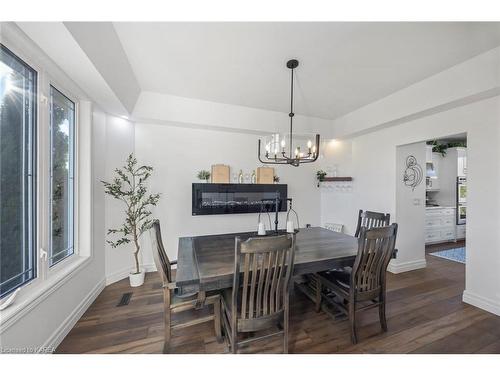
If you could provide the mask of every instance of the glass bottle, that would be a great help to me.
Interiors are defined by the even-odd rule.
[[[243,183],[243,173],[241,169],[238,176],[238,183],[241,183],[239,184]]]
[[[256,183],[256,174],[254,169],[252,172],[251,179],[251,183],[254,184]]]

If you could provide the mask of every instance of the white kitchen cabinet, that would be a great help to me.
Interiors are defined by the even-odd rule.
[[[431,147],[431,152],[430,161],[426,161],[426,168],[429,168],[430,165],[432,165],[432,170],[434,171],[434,175],[431,177],[427,176],[426,190],[431,191],[440,190],[440,181],[439,176],[440,162],[440,158],[442,158],[441,154],[432,152],[432,145]]]
[[[426,145],[426,163],[432,163],[432,157],[433,151],[432,153],[433,146],[431,145]]]
[[[430,207],[426,209],[425,224],[425,242],[426,244],[452,241],[465,238],[465,225],[456,225],[456,217],[455,215],[456,209],[452,207]]]
[[[435,177],[431,179],[432,189],[435,190],[439,190],[440,188],[440,162],[442,157],[440,153],[433,152],[432,155],[432,162],[435,173]]]
[[[426,244],[430,243],[434,243],[442,241],[441,240],[441,232],[438,230],[426,230],[425,237],[425,242]]]
[[[456,225],[456,235],[457,239],[464,239],[466,234],[466,225]]]
[[[460,177],[466,177],[467,175],[467,158],[466,149],[464,148],[457,148],[457,168],[458,166],[457,172],[457,176]]]

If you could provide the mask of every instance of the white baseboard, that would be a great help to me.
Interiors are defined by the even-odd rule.
[[[462,301],[466,303],[487,311],[496,315],[500,316],[500,301],[481,296],[470,292],[466,290],[463,293]]]
[[[90,306],[105,287],[105,281],[104,279],[99,282],[81,302],[62,323],[49,338],[45,343],[39,350],[43,350],[46,348],[56,348],[62,341],[70,331],[85,312]]]
[[[411,262],[396,263],[393,261],[390,262],[387,269],[390,272],[396,274],[424,268],[426,267],[426,261],[427,260],[423,259],[422,260],[410,261]]]
[[[109,275],[106,275],[106,286],[126,278],[128,278],[131,269],[132,268],[129,267],[116,271]],[[145,270],[145,272],[152,272],[156,271],[156,266],[152,263],[150,264],[143,264],[142,266]]]

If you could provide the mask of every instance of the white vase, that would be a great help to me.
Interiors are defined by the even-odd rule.
[[[145,273],[143,269],[142,268],[140,273],[132,273],[132,271],[129,275],[129,279],[130,285],[132,287],[138,287],[144,284]]]

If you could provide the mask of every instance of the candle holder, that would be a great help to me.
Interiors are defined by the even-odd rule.
[[[296,211],[293,209],[292,204],[292,199],[290,198],[286,200],[290,201],[289,202],[289,209],[287,213],[286,220],[286,229],[288,233],[298,233],[300,226],[299,217]],[[296,215],[295,216],[295,218],[297,222],[297,229],[295,229],[294,225],[292,220],[290,220],[290,214]]]
[[[269,229],[270,231],[272,227],[271,218],[269,212],[264,210],[264,205],[265,204],[261,203],[261,209],[258,215],[258,235],[263,236],[267,234],[267,232],[265,228],[264,223],[261,222],[261,214],[267,214],[269,223]]]

